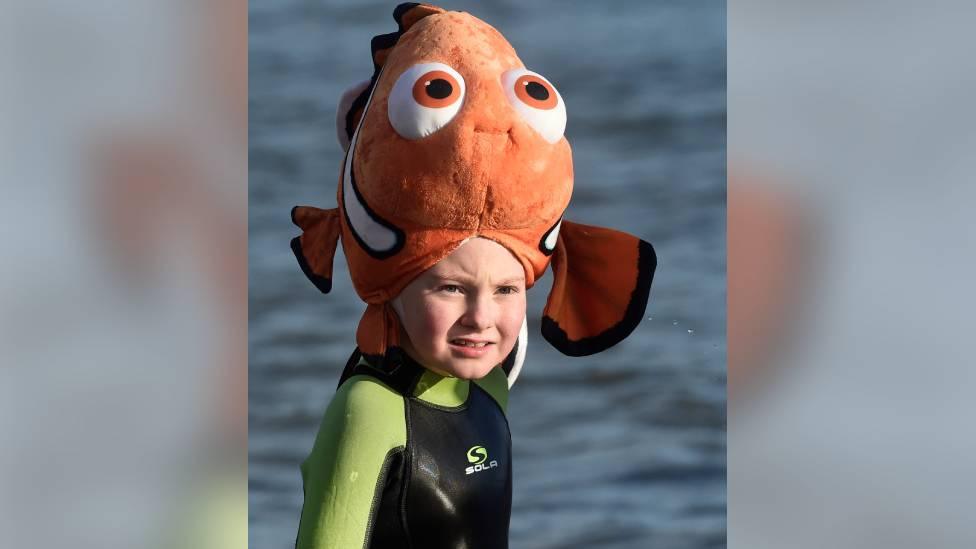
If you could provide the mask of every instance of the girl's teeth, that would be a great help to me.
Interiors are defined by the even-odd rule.
[[[462,340],[455,340],[455,344],[462,345],[468,347],[482,347],[486,345],[486,343],[476,343],[468,341]]]

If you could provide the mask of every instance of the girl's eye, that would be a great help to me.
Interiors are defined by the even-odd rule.
[[[404,71],[393,86],[388,99],[388,118],[395,131],[402,137],[412,140],[423,138],[436,132],[452,120],[460,109],[465,93],[465,82],[461,75],[451,67],[442,63],[431,62],[415,65]]]
[[[445,285],[440,288],[441,292],[450,293],[461,293],[462,289],[456,285]]]
[[[517,294],[520,290],[514,286],[503,286],[498,289],[498,292],[505,295]]]
[[[566,124],[566,109],[561,97],[553,85],[542,76],[525,68],[508,70],[502,76],[502,84],[508,100],[525,121],[548,142],[554,144],[562,138]]]

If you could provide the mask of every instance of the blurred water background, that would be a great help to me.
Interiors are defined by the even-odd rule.
[[[652,242],[660,259],[645,320],[625,342],[596,357],[572,359],[556,353],[539,335],[539,320],[551,279],[548,274],[529,293],[530,344],[525,367],[512,391],[509,412],[513,441],[514,487],[511,541],[512,548],[724,548],[726,523],[725,224],[726,192],[725,3],[701,0],[674,2],[636,0],[607,3],[524,2],[452,2],[441,7],[469,12],[499,29],[513,45],[526,66],[548,77],[560,91],[568,107],[567,135],[574,152],[576,187],[567,219],[625,230]],[[354,293],[341,254],[337,254],[334,292],[322,296],[302,274],[287,244],[298,232],[289,219],[290,208],[298,203],[333,208],[341,151],[335,139],[334,109],[343,89],[371,75],[370,38],[396,30],[391,14],[396,3],[251,0],[249,16],[249,546],[278,549],[293,547],[302,498],[299,464],[306,457],[346,359],[353,348],[355,329],[364,306]]]
[[[0,257],[0,548],[242,547],[246,542],[246,259],[247,188],[246,3],[239,0],[162,1],[158,0],[74,2],[66,0],[0,3]]]
[[[923,6],[907,0],[830,2],[743,0],[732,2],[729,15],[728,356],[729,382],[729,546],[738,549],[976,548],[971,500],[976,487],[976,442],[972,424],[976,383],[972,346],[976,241],[973,207],[976,202],[976,111],[971,106],[976,91],[971,24],[976,8],[972,2],[945,0]]]

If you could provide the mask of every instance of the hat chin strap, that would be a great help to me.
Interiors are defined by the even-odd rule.
[[[396,314],[400,320],[402,325],[404,314],[403,306],[399,294],[398,296],[390,300],[390,304]]]
[[[507,370],[508,385],[510,389],[514,384],[520,372],[526,356],[527,344],[528,340],[527,333],[527,318],[523,318],[523,322],[516,343],[515,347],[503,363],[503,367],[511,361],[511,368]]]

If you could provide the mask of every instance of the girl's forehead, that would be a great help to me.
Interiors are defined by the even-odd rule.
[[[429,269],[428,273],[438,276],[467,276],[473,278],[482,278],[486,277],[492,279],[520,277],[524,279],[525,274],[522,265],[509,250],[496,242],[483,238],[474,238],[464,242],[450,254]]]

